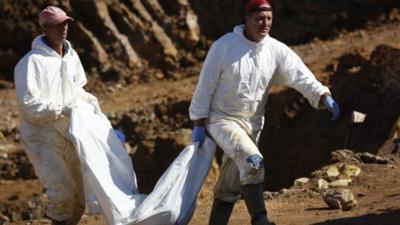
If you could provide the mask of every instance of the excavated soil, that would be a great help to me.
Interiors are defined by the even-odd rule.
[[[275,18],[271,35],[289,43],[321,81],[330,87],[334,98],[339,102],[343,114],[337,122],[331,121],[328,112],[314,110],[303,97],[293,90],[277,86],[272,88],[266,111],[266,126],[262,133],[260,148],[265,157],[266,178],[265,189],[279,194],[267,201],[269,218],[283,225],[334,225],[338,224],[373,225],[395,225],[400,218],[400,166],[399,153],[392,153],[393,144],[389,137],[390,130],[400,114],[400,7],[399,1],[354,0],[329,2],[323,1],[285,1],[273,1]],[[115,127],[121,129],[127,136],[126,147],[132,158],[142,192],[149,193],[159,177],[183,147],[190,142],[191,123],[187,111],[200,67],[207,50],[212,41],[241,21],[240,3],[229,1],[169,0],[129,1],[108,0],[100,1],[88,1],[67,0],[58,1],[58,5],[65,8],[77,21],[70,26],[70,39],[80,55],[89,79],[88,88],[98,96],[103,110]],[[0,224],[51,224],[43,215],[46,203],[41,186],[19,143],[18,118],[12,81],[12,71],[16,62],[29,48],[31,39],[39,33],[36,23],[36,16],[44,2],[39,0],[25,1],[3,0],[0,4],[0,114]],[[309,189],[286,192],[283,188],[291,188],[296,178],[311,176],[312,172],[329,163],[331,151],[345,148],[357,152],[368,152],[390,158],[389,164],[362,164],[360,176],[353,181],[349,187],[360,204],[351,211],[332,210],[327,207],[318,193]],[[219,152],[199,196],[197,210],[190,225],[207,224],[212,198],[212,188],[218,175]],[[230,222],[231,225],[250,224],[243,201],[239,201]],[[367,115],[365,122],[358,124],[350,123],[352,111],[358,111]],[[80,224],[106,224],[101,216],[85,216]]]

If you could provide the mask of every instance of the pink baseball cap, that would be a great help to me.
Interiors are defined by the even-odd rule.
[[[40,13],[39,18],[39,22],[40,26],[43,26],[45,24],[50,24],[54,25],[59,24],[67,20],[73,21],[73,18],[70,17],[66,15],[66,13],[61,9],[57,7],[53,6],[48,6]]]

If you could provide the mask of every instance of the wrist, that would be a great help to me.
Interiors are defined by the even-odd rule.
[[[192,121],[194,122],[194,126],[197,127],[205,127],[206,125],[207,118],[203,118],[201,119]]]
[[[321,95],[320,98],[319,105],[321,106],[326,105],[327,98],[331,96],[330,95],[329,93],[325,93]]]

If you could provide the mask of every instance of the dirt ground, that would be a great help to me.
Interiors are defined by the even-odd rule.
[[[400,182],[399,163],[393,165],[367,165],[362,168],[363,174],[349,188],[355,195],[359,205],[354,210],[348,211],[335,210],[329,209],[318,194],[313,194],[299,193],[291,196],[281,197],[266,201],[270,219],[280,225],[379,225],[392,225],[399,224],[400,212]],[[241,201],[236,206],[229,224],[234,225],[250,224],[247,211],[243,201]],[[195,225],[206,224],[205,221],[208,221],[209,211],[211,206],[208,201],[203,207],[199,207],[190,225]]]
[[[337,209],[330,209],[324,202],[321,196],[317,193],[299,189],[293,194],[280,194],[270,200],[266,201],[270,219],[280,225],[397,225],[400,217],[400,164],[399,155],[396,155],[397,160],[386,165],[372,164],[365,164],[361,167],[362,171],[360,176],[348,187],[354,194],[358,204],[353,210],[348,211],[344,211]],[[1,193],[0,202],[2,202],[6,199],[14,199],[16,201],[26,202],[41,191],[39,183],[35,180],[29,181],[18,181],[1,183],[0,188]],[[210,195],[204,195],[200,194],[196,211],[192,220],[188,225],[200,225],[207,224],[211,203]],[[243,201],[241,200],[236,205],[229,223],[231,225],[237,225],[250,224],[250,219]],[[99,224],[106,224],[102,216],[84,216],[80,224],[86,224],[90,225]],[[49,220],[31,220],[12,223],[4,223],[17,225],[28,224],[50,224]],[[209,192],[212,186],[208,185],[203,188],[202,193]]]

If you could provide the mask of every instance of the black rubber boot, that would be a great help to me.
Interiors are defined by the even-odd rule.
[[[227,225],[234,206],[234,203],[232,203],[224,201],[218,199],[214,199],[213,201],[212,208],[209,221],[209,225]]]
[[[247,207],[251,217],[251,224],[254,225],[275,225],[275,223],[269,221],[267,217],[267,213],[264,201],[263,192],[263,185],[264,184],[261,183],[257,184],[253,184],[243,185],[242,188],[242,195]]]

